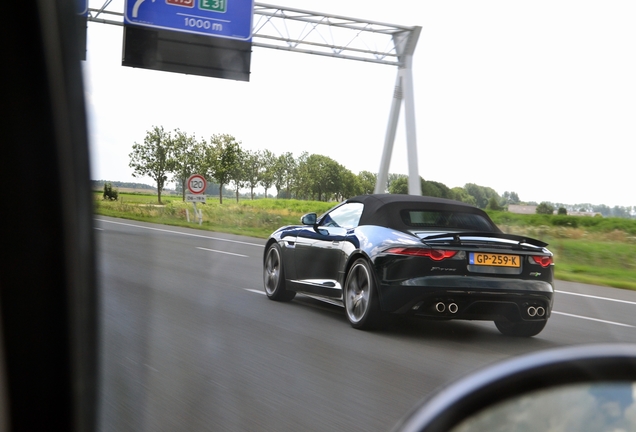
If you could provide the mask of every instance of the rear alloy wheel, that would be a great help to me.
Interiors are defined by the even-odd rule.
[[[277,243],[273,243],[269,248],[265,256],[263,272],[264,288],[268,298],[275,301],[290,301],[294,298],[296,294],[295,292],[286,290],[285,283],[284,269],[280,247]]]
[[[381,313],[373,275],[369,265],[365,259],[358,259],[349,270],[344,289],[344,302],[347,316],[352,326],[357,329],[371,329],[377,327],[380,323]]]
[[[530,322],[517,322],[499,321],[495,321],[495,325],[502,334],[507,336],[522,337],[531,337],[540,333],[547,323],[547,319],[542,321]]]

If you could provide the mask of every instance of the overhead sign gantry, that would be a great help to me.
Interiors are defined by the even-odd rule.
[[[420,26],[403,26],[358,19],[260,3],[253,3],[252,36],[249,52],[252,46],[396,66],[398,70],[394,93],[375,191],[380,194],[385,191],[388,178],[388,171],[401,108],[404,101],[409,178],[408,182],[409,194],[420,195],[421,189],[418,166],[412,66],[414,52],[421,30]],[[89,21],[123,25],[124,13],[107,9],[112,0],[105,0],[104,6],[99,9],[89,9]],[[236,0],[156,0],[155,3],[170,3],[176,7],[175,3],[191,5],[219,1],[229,9]],[[143,58],[161,42],[160,38],[147,38],[137,48],[137,58]],[[222,76],[226,78],[249,80],[249,57],[236,58],[239,64],[248,65],[247,71]],[[203,21],[186,22],[185,17],[181,16],[183,26],[195,25],[206,26],[202,18],[195,18]],[[153,0],[127,0],[132,3],[136,1],[144,4]],[[115,20],[102,18],[102,15],[119,17]],[[196,72],[197,64],[189,68]],[[247,43],[239,40],[235,43]],[[173,56],[179,53],[171,52]]]

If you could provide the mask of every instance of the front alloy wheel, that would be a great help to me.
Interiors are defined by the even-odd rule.
[[[379,323],[381,317],[381,313],[373,275],[369,265],[365,259],[358,259],[350,269],[346,280],[344,294],[344,300],[347,317],[354,328],[361,329],[370,329],[376,327]]]

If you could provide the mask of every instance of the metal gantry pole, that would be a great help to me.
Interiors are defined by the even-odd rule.
[[[402,77],[404,96],[407,150],[408,168],[409,174],[408,189],[409,195],[421,195],[421,184],[419,176],[416,132],[414,95],[412,71],[412,55],[405,56],[405,66],[399,70]]]
[[[412,68],[414,51],[421,31],[421,27],[414,27],[411,31],[393,36],[400,63],[398,71],[383,151],[375,189],[375,193],[382,193],[386,191],[390,163],[402,101],[405,105],[405,116],[408,168],[409,173],[408,180],[408,193],[412,195],[421,195],[421,184],[419,176],[416,132],[414,94]]]
[[[391,107],[385,138],[384,146],[374,192],[377,194],[386,192],[386,188],[388,181],[388,172],[396,134],[403,96],[402,83],[401,85],[402,79],[400,72],[398,70]]]

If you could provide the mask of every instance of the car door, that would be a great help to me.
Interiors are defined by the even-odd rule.
[[[317,225],[307,226],[299,231],[296,239],[295,252],[295,267],[299,290],[329,297],[340,298],[341,294],[341,283],[344,261],[343,243],[346,239],[348,230],[356,226],[360,218],[363,204],[359,203],[346,203],[335,208],[320,218]]]

